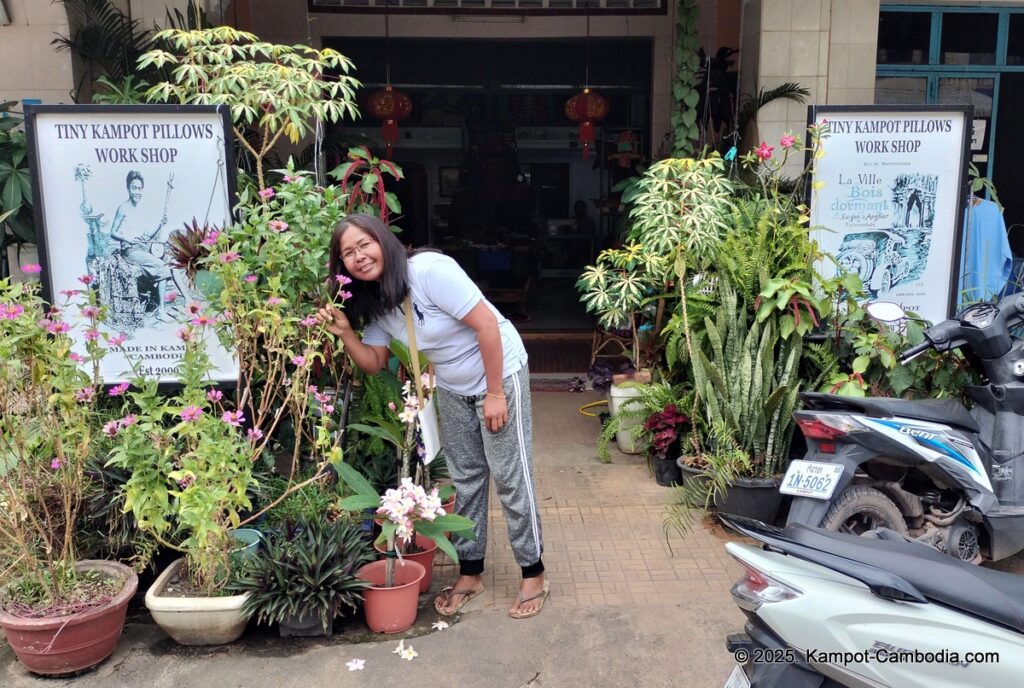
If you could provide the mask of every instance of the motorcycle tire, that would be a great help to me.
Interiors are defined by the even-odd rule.
[[[906,521],[896,504],[884,494],[875,488],[864,486],[856,486],[845,489],[831,505],[820,526],[829,531],[860,535],[870,530],[885,527],[904,535],[908,533]]]

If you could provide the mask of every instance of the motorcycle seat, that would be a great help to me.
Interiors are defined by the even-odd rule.
[[[823,393],[805,393],[800,395],[809,409],[852,409],[874,417],[902,417],[950,425],[976,433],[981,432],[978,424],[965,407],[957,401],[948,399],[907,400],[896,398],[874,397],[857,398]]]
[[[903,578],[931,601],[1006,627],[1024,634],[1024,576],[975,566],[941,553],[929,546],[908,539],[894,532],[880,532],[880,539],[832,532],[800,524],[786,526],[781,537],[803,546],[882,569]]]

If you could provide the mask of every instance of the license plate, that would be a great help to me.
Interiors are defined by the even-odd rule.
[[[842,475],[844,468],[841,464],[835,464],[802,460],[794,460],[790,464],[779,488],[780,493],[826,500],[830,499]]]
[[[750,688],[751,684],[742,667],[738,665],[735,665],[723,688]]]

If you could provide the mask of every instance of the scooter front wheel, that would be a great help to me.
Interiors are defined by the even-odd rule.
[[[903,534],[908,532],[906,521],[896,504],[884,494],[875,488],[864,486],[853,486],[843,491],[830,507],[823,520],[821,526],[827,530],[857,535],[861,535],[871,530],[884,527]]]

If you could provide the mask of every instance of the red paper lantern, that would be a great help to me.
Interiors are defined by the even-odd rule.
[[[398,139],[398,121],[408,116],[412,110],[411,100],[407,95],[393,88],[389,83],[385,88],[370,95],[367,102],[367,110],[376,118],[382,120],[382,137],[385,144],[385,155],[390,160],[393,145]]]
[[[588,88],[584,88],[582,92],[571,97],[565,104],[564,110],[567,117],[580,125],[579,140],[583,148],[583,158],[588,160],[590,148],[595,140],[595,124],[604,119],[608,111],[608,104],[605,99]]]

